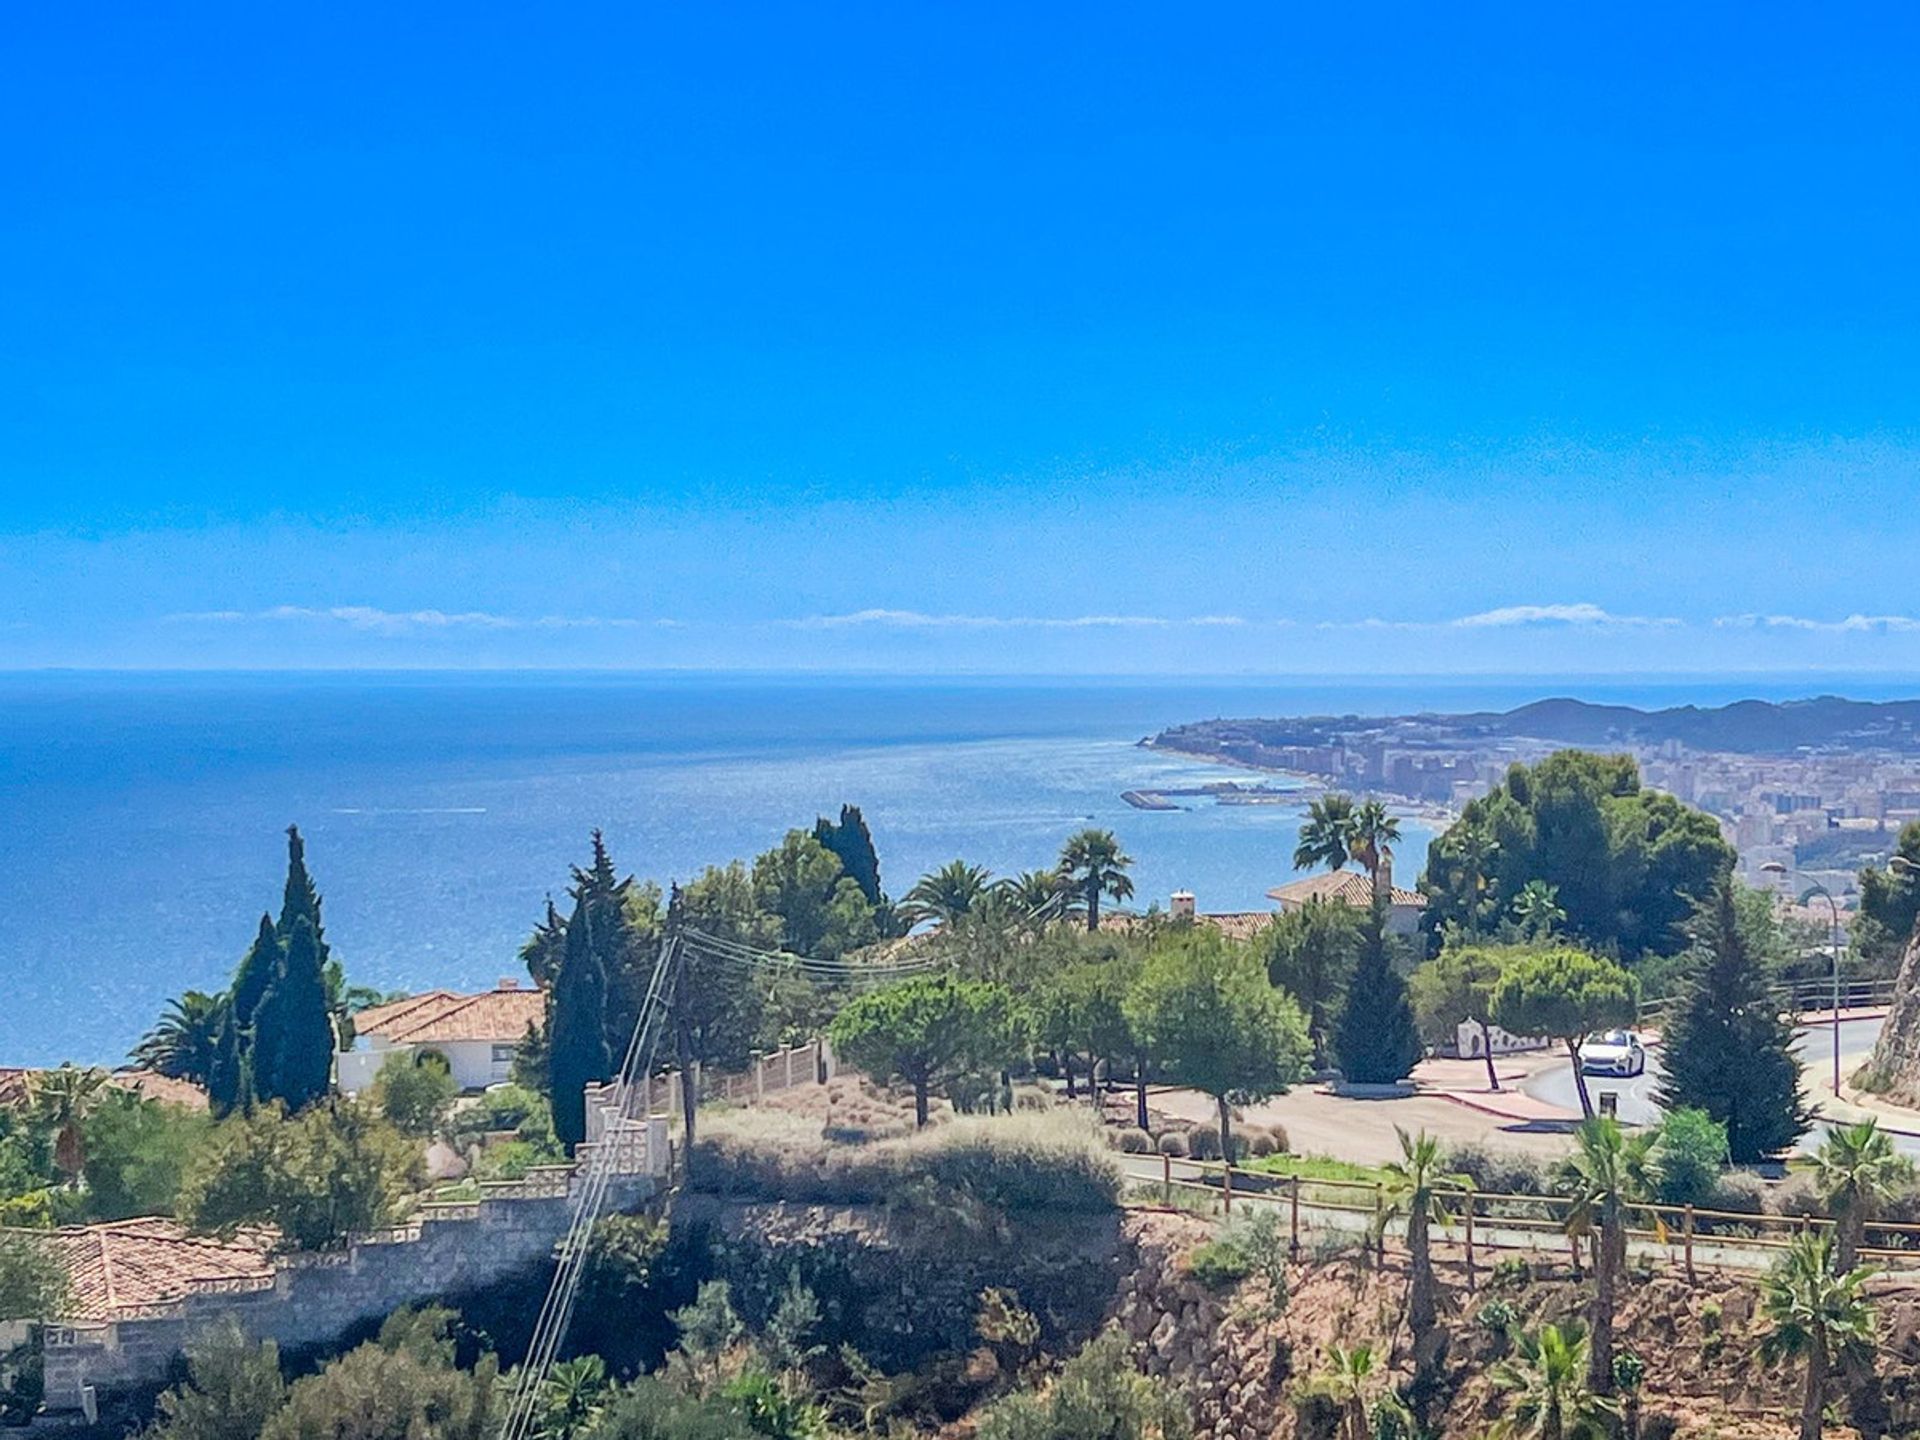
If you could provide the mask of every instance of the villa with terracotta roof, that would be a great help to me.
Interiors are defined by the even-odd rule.
[[[1292,911],[1316,899],[1362,909],[1372,905],[1374,882],[1366,872],[1342,869],[1316,874],[1275,887],[1267,892],[1281,914]],[[1410,936],[1417,932],[1425,898],[1417,892],[1392,885],[1389,869],[1383,876],[1389,893],[1388,933]]]
[[[335,1055],[338,1089],[354,1095],[371,1083],[383,1065],[397,1056],[415,1057],[430,1050],[446,1058],[455,1081],[465,1090],[477,1090],[509,1079],[513,1059],[530,1026],[537,1026],[544,1021],[545,999],[541,991],[504,978],[494,990],[470,995],[441,989],[367,1008],[355,1014],[355,1048]]]
[[[177,1219],[146,1217],[47,1231],[11,1232],[52,1250],[67,1274],[68,1288],[61,1320],[116,1322],[180,1300],[190,1293],[218,1289],[241,1291],[271,1288],[275,1272],[273,1253],[278,1234],[269,1228],[251,1227],[227,1237],[191,1233]]]

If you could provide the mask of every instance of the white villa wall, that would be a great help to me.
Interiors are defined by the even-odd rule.
[[[438,1053],[447,1059],[452,1077],[463,1091],[479,1090],[510,1080],[515,1041],[466,1040],[419,1045],[404,1043],[396,1046],[377,1036],[369,1036],[367,1048],[335,1053],[336,1087],[343,1093],[355,1096],[370,1085],[387,1062],[397,1057],[413,1057],[423,1050]]]

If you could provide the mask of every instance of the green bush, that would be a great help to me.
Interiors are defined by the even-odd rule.
[[[657,1377],[645,1376],[623,1389],[586,1430],[577,1433],[576,1440],[762,1440],[748,1423],[740,1407],[721,1399],[698,1399],[678,1391]]]
[[[831,1144],[808,1122],[774,1112],[744,1111],[710,1119],[694,1148],[689,1183],[693,1188],[721,1194],[822,1204],[873,1204],[900,1200],[928,1186],[1003,1211],[1101,1212],[1117,1207],[1122,1175],[1093,1118],[1080,1112],[1061,1110],[994,1117],[966,1117],[907,1136],[857,1146]]]
[[[449,1128],[454,1137],[464,1141],[489,1133],[518,1132],[531,1122],[542,1132],[551,1135],[550,1111],[545,1096],[533,1089],[517,1084],[508,1084],[490,1088],[468,1103],[463,1104],[453,1113]]]
[[[227,1233],[246,1225],[276,1226],[285,1244],[298,1249],[327,1248],[344,1242],[351,1233],[393,1224],[424,1182],[423,1156],[417,1143],[402,1136],[368,1107],[316,1105],[292,1118],[274,1101],[219,1123],[192,1160],[181,1186],[180,1215],[194,1229]]]
[[[134,1216],[172,1214],[176,1208],[182,1183],[194,1150],[203,1143],[213,1124],[205,1113],[139,1096],[126,1090],[109,1091],[83,1122],[86,1158],[86,1216],[93,1220],[115,1220]]]
[[[1135,1368],[1125,1335],[1110,1329],[1094,1339],[1064,1365],[1055,1381],[1043,1391],[1022,1391],[998,1401],[984,1413],[977,1430],[977,1440],[1186,1440],[1192,1433],[1191,1418],[1178,1391],[1150,1380]]]
[[[1705,1204],[1718,1185],[1728,1152],[1727,1129],[1702,1110],[1684,1107],[1670,1111],[1660,1125],[1654,1156],[1660,1201],[1670,1205]]]
[[[1156,1148],[1161,1155],[1173,1158],[1187,1158],[1189,1153],[1186,1137],[1182,1132],[1170,1130],[1160,1134],[1156,1143]]]
[[[404,1134],[425,1137],[438,1133],[459,1092],[445,1057],[429,1050],[411,1058],[398,1056],[383,1065],[371,1090],[371,1097],[388,1121]]]
[[[1257,1130],[1250,1133],[1246,1138],[1247,1153],[1254,1157],[1265,1157],[1275,1154],[1278,1148],[1273,1136],[1264,1130]]]
[[[1118,1132],[1118,1147],[1123,1153],[1136,1154],[1147,1154],[1153,1151],[1153,1140],[1149,1133],[1136,1127],[1128,1127]]]
[[[1187,1268],[1193,1278],[1209,1288],[1222,1289],[1237,1284],[1253,1272],[1253,1264],[1246,1252],[1230,1238],[1223,1237],[1200,1244],[1187,1257]]]
[[[1474,1144],[1465,1144],[1451,1148],[1442,1167],[1447,1171],[1468,1176],[1480,1193],[1532,1196],[1550,1195],[1554,1189],[1547,1168],[1527,1155]]]
[[[1189,1132],[1187,1139],[1188,1151],[1192,1158],[1205,1161],[1218,1161],[1223,1154],[1217,1130],[1210,1127],[1198,1127]]]

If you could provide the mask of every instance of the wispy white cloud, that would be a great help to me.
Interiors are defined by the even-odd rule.
[[[1678,618],[1615,614],[1589,602],[1515,605],[1437,621],[1406,621],[1371,617],[1356,621],[1322,621],[1319,629],[1404,630],[1493,629],[1535,627],[1622,628],[1676,627],[1684,623]]]
[[[1839,619],[1829,620],[1782,614],[1745,613],[1718,617],[1713,622],[1716,627],[1742,629],[1770,629],[1834,633],[1879,633],[1920,631],[1920,617],[1892,614],[1871,615],[1856,613]]]
[[[801,629],[843,629],[869,627],[934,630],[950,630],[1020,628],[1038,629],[1161,628],[1180,626],[1230,627],[1247,624],[1243,617],[1228,615],[1207,615],[1192,617],[1166,617],[1139,615],[1101,614],[1061,617],[933,613],[909,610],[872,608],[848,613],[810,616],[781,623]]]
[[[294,623],[332,624],[367,633],[391,634],[473,631],[677,628],[680,622],[665,619],[653,620],[616,617],[553,615],[522,617],[479,611],[446,611],[435,609],[394,611],[359,605],[322,607],[283,605],[257,610],[222,610],[178,613],[167,617],[170,622],[199,624]]]

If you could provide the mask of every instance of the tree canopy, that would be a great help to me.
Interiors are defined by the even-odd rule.
[[[1423,1051],[1404,981],[1394,962],[1394,947],[1386,931],[1387,906],[1384,897],[1376,894],[1362,925],[1359,955],[1345,994],[1334,1036],[1334,1055],[1345,1080],[1358,1084],[1394,1084],[1407,1078]]]
[[[1633,977],[1618,964],[1571,948],[1557,948],[1525,954],[1508,964],[1491,992],[1493,1021],[1512,1034],[1561,1040],[1569,1053],[1584,1114],[1592,1116],[1592,1106],[1577,1055],[1581,1045],[1593,1033],[1632,1023],[1637,1013],[1638,987]]]
[[[914,1088],[917,1124],[924,1126],[929,1118],[930,1089],[966,1074],[1000,1068],[1017,1057],[1023,1040],[1011,994],[999,985],[941,974],[917,977],[887,985],[858,996],[836,1016],[828,1031],[836,1053],[849,1063],[878,1077],[900,1077]]]
[[[1435,928],[1456,927],[1470,935],[1493,935],[1531,881],[1551,886],[1564,932],[1586,946],[1628,957],[1675,954],[1686,945],[1685,921],[1732,865],[1733,855],[1713,818],[1664,793],[1643,789],[1634,759],[1569,750],[1556,753],[1532,767],[1516,764],[1490,793],[1469,803],[1458,820],[1432,842],[1423,888],[1428,898],[1426,921]]]

